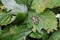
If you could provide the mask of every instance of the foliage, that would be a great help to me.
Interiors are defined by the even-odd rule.
[[[58,0],[0,0],[0,40],[60,40],[60,19],[58,18],[56,18],[56,14],[60,13],[59,10],[60,12],[60,1]]]

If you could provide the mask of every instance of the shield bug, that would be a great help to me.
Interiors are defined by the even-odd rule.
[[[34,24],[38,24],[38,20],[36,16],[33,16],[32,19],[34,23]]]

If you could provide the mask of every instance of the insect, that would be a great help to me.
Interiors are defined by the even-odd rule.
[[[38,20],[35,15],[34,17],[33,15],[32,19],[34,23],[34,24],[38,24]]]

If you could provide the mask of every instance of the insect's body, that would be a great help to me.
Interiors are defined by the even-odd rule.
[[[34,23],[34,24],[38,24],[38,19],[34,16],[33,15],[32,19]]]

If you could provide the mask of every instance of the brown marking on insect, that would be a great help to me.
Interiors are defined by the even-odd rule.
[[[33,15],[32,19],[35,24],[38,24],[38,21],[35,15],[34,17]]]

